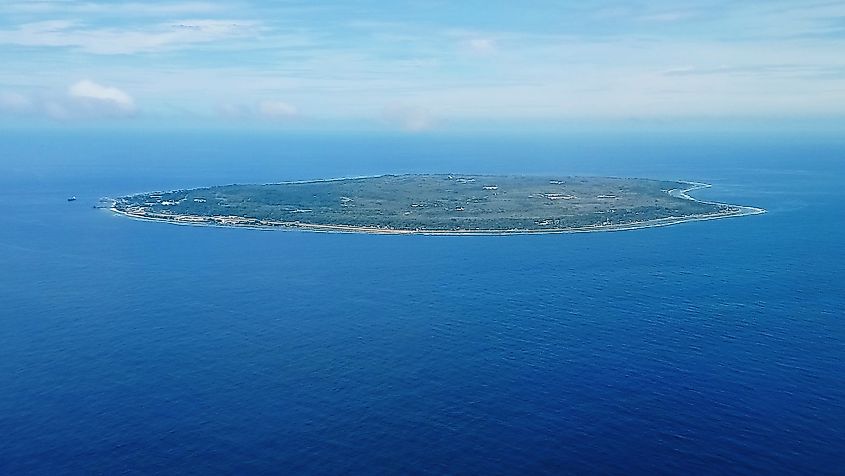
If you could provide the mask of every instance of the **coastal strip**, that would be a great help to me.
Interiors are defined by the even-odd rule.
[[[672,196],[697,202],[725,207],[721,212],[673,217],[613,224],[599,224],[576,227],[533,229],[506,229],[486,230],[482,229],[462,230],[397,229],[384,227],[362,226],[335,224],[319,224],[296,222],[260,220],[236,216],[201,216],[153,214],[146,212],[135,212],[118,209],[114,201],[109,209],[113,213],[135,219],[162,222],[181,225],[241,228],[263,230],[282,230],[333,233],[358,233],[392,235],[428,235],[463,236],[553,234],[624,231],[673,225],[685,223],[763,214],[767,211],[762,208],[699,200],[688,194],[695,190],[713,187],[710,184],[686,181],[677,181],[689,186],[685,188],[672,189],[665,192]],[[344,179],[329,179],[324,181],[335,181]]]

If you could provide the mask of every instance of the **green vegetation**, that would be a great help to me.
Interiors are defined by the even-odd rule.
[[[532,231],[619,227],[663,220],[739,214],[743,207],[701,202],[684,198],[676,192],[694,186],[680,182],[621,178],[454,175],[387,175],[377,177],[259,185],[231,185],[128,196],[115,200],[114,210],[131,216],[187,222],[261,226],[336,227],[376,228],[389,231]]]

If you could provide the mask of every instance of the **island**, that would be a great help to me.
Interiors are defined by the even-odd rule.
[[[632,229],[764,213],[761,208],[697,200],[688,195],[689,191],[710,186],[703,183],[614,177],[554,177],[441,174],[408,174],[290,182],[256,185],[229,185],[136,194],[114,199],[110,208],[113,212],[135,218],[182,224],[345,232],[410,234],[497,234],[564,233]]]

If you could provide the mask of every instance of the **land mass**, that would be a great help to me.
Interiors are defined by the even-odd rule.
[[[449,175],[396,175],[255,185],[230,185],[130,195],[114,200],[110,210],[130,217],[186,224],[379,233],[471,234],[554,233],[631,229],[763,213],[760,208],[697,200],[687,195],[689,191],[710,186],[702,183],[628,178]]]

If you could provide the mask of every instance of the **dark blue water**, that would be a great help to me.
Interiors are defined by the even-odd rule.
[[[0,474],[393,474],[613,473],[618,474],[845,474],[845,215],[842,211],[845,142],[817,137],[612,137],[528,138],[276,137],[268,135],[28,133],[0,137]],[[699,180],[716,184],[697,196],[768,208],[765,215],[627,232],[499,237],[372,236],[186,227],[129,220],[89,206],[100,196],[164,188],[394,172],[449,172],[601,174]]]

